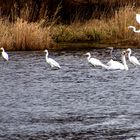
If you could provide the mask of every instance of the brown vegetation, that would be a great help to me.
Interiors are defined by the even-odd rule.
[[[17,18],[21,18],[25,20],[30,22],[40,20],[43,18],[46,19],[51,19],[55,13],[59,5],[61,8],[58,13],[57,13],[60,18],[60,21],[66,23],[76,19],[75,18],[75,17],[81,20],[95,18],[99,18],[102,16],[107,17],[114,14],[114,11],[118,10],[121,7],[123,7],[127,5],[132,5],[136,7],[140,6],[140,1],[138,0],[9,0],[1,0],[0,3],[0,12],[2,17],[7,17],[12,21],[16,20]]]
[[[0,3],[0,7],[2,12],[1,16],[0,25],[0,45],[4,47],[7,50],[42,50],[46,48],[57,49],[58,45],[53,42],[89,42],[109,44],[115,44],[136,45],[140,45],[139,36],[138,34],[134,34],[128,27],[130,25],[136,26],[137,28],[139,27],[135,20],[135,14],[140,12],[140,9],[136,6],[139,6],[140,2],[137,0],[133,1],[129,0],[124,1],[116,0],[101,0],[103,1],[95,0],[88,0],[90,1],[82,0],[74,0],[70,1],[66,0],[64,1],[48,0],[42,1],[44,0],[18,0],[20,1],[11,0],[9,4],[7,0],[2,0]],[[89,10],[87,10],[88,16],[85,13],[86,18],[81,17],[82,12],[80,12],[84,7],[85,11],[88,6]],[[69,8],[74,5],[75,10]],[[69,24],[64,24],[67,20]],[[80,8],[76,9],[77,6],[80,6]],[[129,6],[128,3],[133,3]],[[84,20],[87,18],[89,20]]]
[[[1,26],[0,33],[0,45],[5,47],[4,48],[7,50],[41,50],[47,48],[55,47],[56,44],[54,42],[49,34],[49,29],[46,27],[42,28],[40,23],[28,23],[28,22],[21,19],[16,19],[18,20],[14,23],[11,23],[4,21],[1,20],[0,23],[0,28]]]
[[[108,19],[104,18],[100,19],[95,19],[89,20],[83,23],[75,22],[68,26],[66,25],[58,25],[54,27],[52,33],[55,40],[55,41],[60,42],[88,42],[103,43],[107,44],[126,45],[140,45],[139,36],[140,35],[135,33],[131,30],[127,28],[129,27],[127,26],[132,25],[138,28],[139,28],[139,26],[135,19],[135,16],[138,11],[140,11],[140,9],[135,10],[134,7],[130,6],[129,6],[122,8],[118,11],[115,12],[115,15]]]

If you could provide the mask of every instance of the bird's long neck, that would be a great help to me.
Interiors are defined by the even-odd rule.
[[[128,67],[126,61],[125,55],[122,55],[122,60],[125,70],[128,70]]]
[[[46,52],[46,58],[48,58],[48,52]]]
[[[133,26],[133,31],[136,32],[136,28],[134,27]]]
[[[135,26],[134,28],[133,26],[133,31],[136,33],[140,33],[140,30],[136,30]]]
[[[131,56],[131,52],[128,53],[128,58],[130,62],[130,56],[131,58],[130,54]]]
[[[90,60],[91,56],[89,53],[87,59]]]

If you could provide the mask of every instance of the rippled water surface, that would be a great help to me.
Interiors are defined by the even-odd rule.
[[[140,140],[140,67],[136,67],[128,63],[129,67],[129,71],[110,71],[100,68],[95,68],[88,64],[86,57],[83,55],[87,51],[69,52],[50,52],[50,57],[59,62],[62,67],[60,70],[52,70],[49,65],[46,64],[45,59],[45,52],[9,52],[10,61],[6,62],[0,57],[0,136],[0,140],[19,140],[23,139],[28,140],[71,140],[120,140]],[[105,64],[110,59],[108,50],[100,49],[102,50],[90,50],[92,56],[101,59]],[[133,49],[133,53],[140,61],[140,50]],[[117,55],[121,54],[121,50],[116,50]]]

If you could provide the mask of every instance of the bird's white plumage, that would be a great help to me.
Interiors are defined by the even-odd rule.
[[[136,20],[140,25],[140,14],[136,14]]]
[[[140,30],[136,30],[136,27],[132,26],[129,26],[128,29],[132,29],[134,31],[132,32],[139,33],[140,33]]]
[[[91,54],[89,52],[84,55],[89,56],[87,58],[88,62],[94,66],[100,66],[106,68],[108,67],[99,60],[95,58],[91,58]]]
[[[131,56],[132,51],[131,50],[129,47],[126,51],[128,54],[128,58],[131,63],[135,65],[140,65],[140,63],[136,57],[135,56]]]
[[[2,57],[6,60],[8,61],[9,59],[8,55],[5,51],[3,47],[1,48],[2,52]]]
[[[58,62],[57,62],[53,59],[52,58],[48,58],[48,50],[45,50],[46,54],[46,62],[53,68],[54,67],[61,68],[61,67]]]
[[[108,67],[106,68],[109,70],[128,70],[128,67],[126,63],[125,54],[127,52],[123,51],[122,54],[122,60],[123,64],[117,61],[113,61],[112,59],[107,63]]]
[[[111,69],[124,69],[124,65],[121,63],[117,61],[115,61],[111,59],[107,64]]]
[[[124,70],[124,65],[121,63],[116,61],[112,61],[110,60],[108,64],[107,62],[108,68],[108,69],[112,69],[116,70],[116,69],[120,70]]]

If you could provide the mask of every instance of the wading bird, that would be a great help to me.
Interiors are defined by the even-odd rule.
[[[100,66],[107,69],[107,66],[104,64],[99,60],[95,58],[91,58],[91,54],[89,52],[85,54],[87,57],[88,62],[94,66]]]
[[[8,54],[6,53],[3,47],[0,48],[2,51],[2,56],[7,62],[9,59]]]
[[[46,52],[46,62],[52,67],[50,68],[55,68],[53,67],[57,68],[61,68],[58,62],[57,62],[53,59],[48,57],[48,50],[47,49],[43,52]]]
[[[136,57],[135,56],[131,56],[132,51],[131,50],[129,47],[126,51],[128,54],[128,58],[131,63],[135,65],[140,65],[140,63]]]
[[[128,67],[126,63],[126,58],[125,57],[126,53],[124,50],[122,53],[122,62],[124,63],[121,63],[117,61],[110,60],[110,64],[109,62],[107,69],[110,70],[128,70]]]

